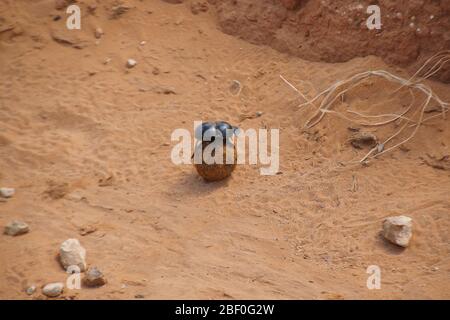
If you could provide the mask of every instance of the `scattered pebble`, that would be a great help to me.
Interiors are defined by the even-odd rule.
[[[141,294],[138,294],[134,296],[136,297],[134,298],[139,299],[145,299],[145,296]]]
[[[373,148],[374,147],[378,144],[378,140],[376,136],[373,134],[369,132],[360,131],[353,134],[350,138],[350,142],[352,146],[358,149],[362,149],[365,147]]]
[[[86,260],[85,262],[86,254],[86,250],[81,246],[80,242],[76,239],[68,239],[61,244],[59,255],[60,261],[62,265],[66,270],[71,266],[75,266],[79,267],[81,272],[86,271]]]
[[[128,59],[127,62],[126,66],[128,67],[126,68],[133,68],[137,65],[137,61],[133,59]]]
[[[377,152],[380,153],[384,150],[384,145],[383,143],[379,143],[377,146]]]
[[[0,197],[6,198],[10,198],[15,194],[15,190],[14,188],[10,188],[2,187],[4,188],[0,188]]]
[[[98,39],[102,38],[103,34],[104,36],[104,30],[103,32],[102,28],[96,28],[95,33],[95,37]]]
[[[29,226],[24,222],[15,220],[11,222],[5,227],[4,233],[11,236],[16,236],[24,234],[29,232]]]
[[[84,284],[89,287],[97,287],[105,285],[107,281],[106,280],[102,272],[96,267],[90,267],[87,271],[85,276],[83,280]]]
[[[146,41],[141,41],[140,44],[142,46],[144,46],[146,43]]]
[[[63,291],[64,287],[63,283],[50,283],[46,285],[45,285],[42,290],[42,293],[48,297],[56,297],[60,295]]]
[[[36,286],[33,285],[27,288],[26,288],[25,292],[26,290],[27,295],[33,295],[36,291]]]
[[[94,233],[96,230],[97,232],[97,227],[91,225],[87,225],[82,227],[79,229],[79,232],[81,236],[85,236],[89,234]]]
[[[263,115],[263,112],[259,111],[257,111],[256,114],[257,117],[259,117]]]
[[[392,216],[394,217],[389,217],[384,220],[383,225],[383,235],[386,239],[395,244],[403,247],[407,247],[412,236],[412,218],[405,216]]]

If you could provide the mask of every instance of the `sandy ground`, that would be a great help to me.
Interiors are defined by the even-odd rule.
[[[25,286],[65,280],[67,276],[56,258],[61,241],[77,237],[87,251],[87,264],[97,266],[105,273],[109,284],[97,289],[66,290],[61,298],[92,299],[134,299],[138,294],[147,299],[199,298],[204,299],[424,299],[450,298],[450,196],[450,171],[432,168],[425,159],[440,158],[450,154],[449,119],[436,118],[424,124],[412,141],[365,166],[343,166],[339,163],[362,157],[367,150],[356,150],[347,143],[349,122],[328,115],[317,127],[305,132],[302,128],[308,112],[296,107],[301,100],[278,76],[283,75],[310,97],[338,80],[360,71],[383,68],[407,77],[406,71],[385,64],[374,56],[333,64],[309,62],[277,52],[267,47],[252,45],[219,31],[212,11],[193,15],[188,5],[173,5],[159,1],[129,1],[133,8],[117,19],[109,19],[107,2],[97,8],[96,14],[84,17],[81,31],[65,30],[65,12],[53,10],[53,1],[1,1],[0,10],[4,25],[11,21],[16,29],[0,32],[0,186],[16,187],[16,196],[0,203],[0,227],[17,218],[29,224],[32,231],[20,237],[0,236],[0,299],[27,299],[44,298],[40,291],[29,297],[24,291]],[[193,120],[225,120],[244,128],[280,128],[280,175],[261,177],[258,166],[240,165],[228,181],[205,184],[190,165],[176,166],[170,160],[172,130],[179,128],[193,129]],[[393,87],[375,79],[349,93],[345,103],[365,112],[384,110],[391,113],[409,103],[405,95],[388,96]],[[402,251],[379,236],[384,217],[401,214],[413,217],[414,234],[410,247]],[[379,265],[383,274],[381,290],[367,290],[367,266]],[[450,101],[450,85],[429,81],[429,85],[445,100]],[[244,84],[240,96],[231,95],[229,88],[234,79]],[[376,127],[371,131],[385,138],[393,127]],[[94,29],[100,26],[106,34],[96,44]],[[79,230],[92,225],[96,231],[82,237]],[[124,63],[131,57],[139,64],[128,71]],[[245,118],[261,110],[262,117]],[[56,13],[64,18],[52,21]]]

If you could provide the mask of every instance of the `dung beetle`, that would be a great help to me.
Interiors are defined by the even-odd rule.
[[[233,136],[238,132],[239,128],[231,125],[227,122],[223,121],[218,121],[216,122],[203,122],[202,125],[197,127],[195,131],[195,136],[197,140],[202,141],[206,141],[210,142],[215,141],[215,137],[221,137],[224,143],[231,141]]]

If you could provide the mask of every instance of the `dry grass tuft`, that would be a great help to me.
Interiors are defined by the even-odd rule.
[[[450,61],[450,50],[446,50],[438,53],[429,58],[415,74],[410,79],[406,79],[383,70],[368,71],[356,74],[346,79],[337,82],[318,94],[313,98],[308,100],[300,91],[281,75],[280,78],[302,97],[306,101],[298,106],[301,107],[309,106],[315,109],[314,114],[308,119],[304,125],[305,130],[311,128],[318,124],[327,114],[334,115],[363,126],[383,126],[391,123],[395,121],[404,121],[405,123],[392,135],[371,149],[359,162],[362,163],[388,152],[398,147],[412,139],[424,122],[441,115],[445,120],[450,104],[441,100],[428,85],[422,82],[438,72],[446,63]],[[400,87],[392,93],[397,94],[402,90],[408,90],[411,97],[411,102],[406,110],[387,114],[369,115],[365,115],[359,112],[352,110],[345,110],[345,113],[340,111],[332,110],[334,104],[339,98],[344,100],[344,94],[364,82],[365,80],[373,77],[380,78],[387,81],[400,84]],[[426,109],[433,100],[439,107],[440,114],[424,117]],[[414,128],[410,134],[402,140],[398,141],[399,136],[406,128]],[[418,106],[414,106],[418,96],[423,96],[423,102]],[[319,107],[314,103],[320,100]],[[386,148],[389,143],[393,145]],[[352,114],[352,118],[346,114]]]

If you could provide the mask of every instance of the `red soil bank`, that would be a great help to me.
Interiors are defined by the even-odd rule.
[[[304,59],[315,61],[343,62],[359,56],[375,55],[381,57],[387,62],[414,70],[427,57],[441,50],[450,49],[450,1],[428,0],[384,0],[374,1],[328,0],[210,0],[209,2],[216,5],[219,24],[224,32],[238,36],[253,43],[270,45],[277,50],[298,56]],[[382,26],[380,30],[369,30],[366,25],[367,18],[371,15],[365,11],[370,4],[380,5]],[[439,79],[445,82],[450,82],[450,67],[448,66],[437,75]]]

